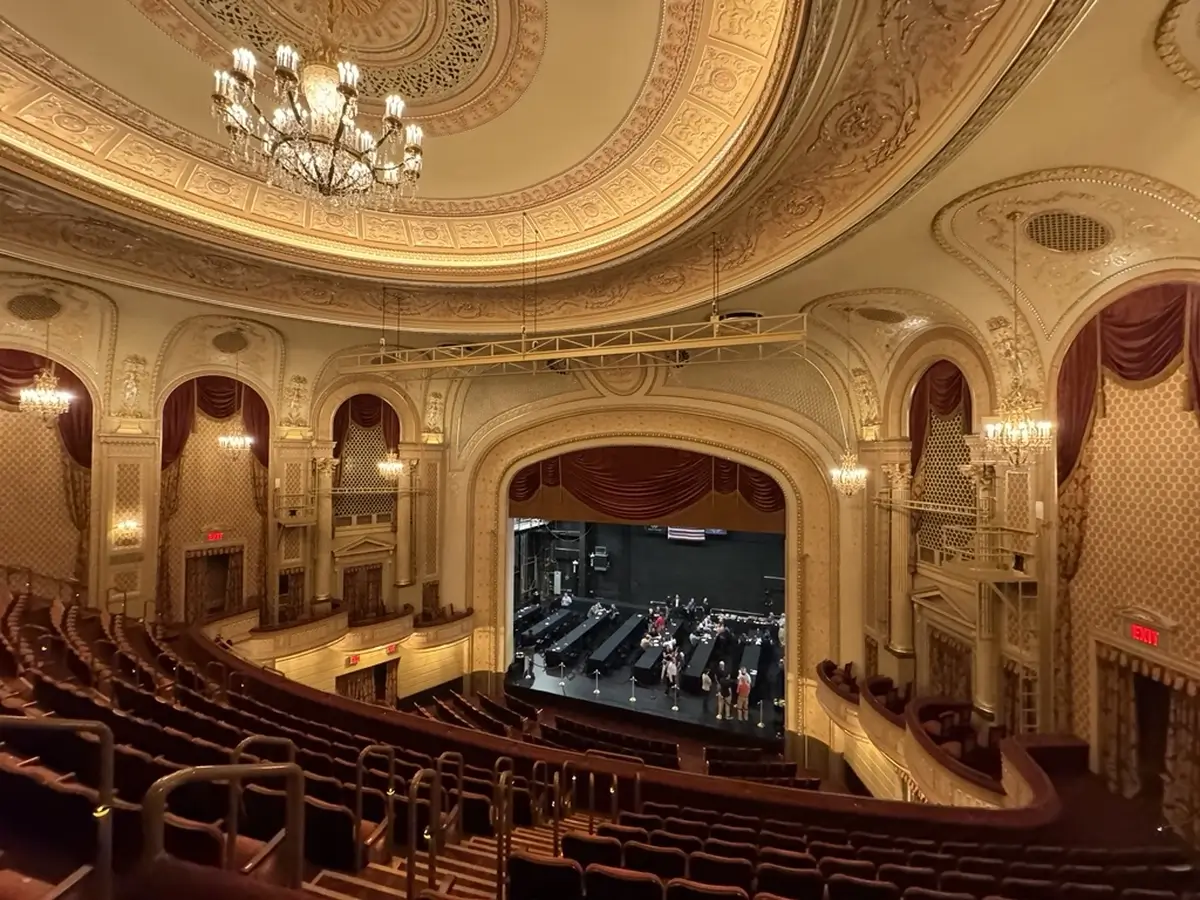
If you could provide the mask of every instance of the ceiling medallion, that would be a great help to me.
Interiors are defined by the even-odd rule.
[[[232,71],[216,71],[212,112],[228,134],[232,158],[254,165],[265,164],[268,183],[285,187],[308,198],[336,205],[355,205],[384,194],[392,207],[401,196],[414,191],[423,167],[423,131],[419,125],[402,123],[405,103],[397,94],[386,97],[380,137],[357,125],[359,69],[356,64],[338,59],[339,49],[334,39],[337,18],[337,0],[330,0],[325,36],[312,58],[304,61],[291,46],[281,45],[275,51],[274,94],[280,103],[268,117],[256,98],[257,61],[253,51],[245,48],[234,49]]]

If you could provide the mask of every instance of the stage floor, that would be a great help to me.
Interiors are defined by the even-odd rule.
[[[772,703],[767,702],[762,705],[764,728],[758,728],[759,712],[757,705],[752,707],[747,721],[716,720],[716,697],[712,696],[706,710],[704,699],[681,690],[677,698],[678,711],[672,710],[674,696],[660,685],[653,688],[638,686],[631,691],[632,664],[614,669],[608,676],[599,678],[599,695],[593,693],[597,686],[597,680],[569,667],[561,679],[558,668],[545,669],[543,656],[540,652],[535,655],[535,677],[531,679],[510,674],[505,682],[527,690],[550,694],[618,710],[627,715],[633,713],[662,720],[665,727],[669,728],[671,722],[686,723],[690,729],[700,727],[724,734],[721,743],[732,743],[730,739],[742,734],[748,743],[773,743],[782,738],[782,714]],[[763,675],[774,678],[778,672],[772,671]],[[631,695],[637,699],[630,703]]]

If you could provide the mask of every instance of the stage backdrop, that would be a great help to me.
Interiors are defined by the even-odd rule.
[[[785,534],[785,498],[774,480],[759,470],[717,457],[674,448],[647,446],[617,446],[571,452],[523,467],[513,478],[509,492],[509,515],[515,518],[542,518],[550,520],[657,524]]]
[[[757,612],[766,612],[766,587],[772,587],[773,612],[783,612],[782,581],[764,581],[763,576],[782,576],[784,567],[783,536],[763,533],[731,532],[724,536],[712,536],[701,542],[670,540],[663,534],[648,533],[645,526],[588,524],[587,543],[590,551],[598,545],[607,548],[610,562],[609,572],[589,572],[588,587],[596,596],[609,600],[640,603],[661,602],[669,595],[679,594],[682,599],[709,597],[711,606]]]

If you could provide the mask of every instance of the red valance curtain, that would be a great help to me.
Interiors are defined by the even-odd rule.
[[[705,499],[710,493],[729,494],[736,492],[754,509],[763,513],[776,513],[785,509],[785,497],[773,478],[755,469],[731,461],[680,449],[657,447],[609,447],[572,452],[530,465],[517,472],[510,484],[509,497],[514,503],[532,500],[542,487],[561,487],[587,506],[611,518],[645,522],[658,522]]]
[[[58,418],[55,423],[67,454],[76,464],[88,470],[92,466],[93,406],[90,394],[81,380],[68,368],[54,364],[54,372],[58,379],[60,389],[73,395],[69,411]],[[31,386],[36,375],[50,363],[44,356],[14,349],[2,349],[0,353],[0,404],[18,407],[21,389]]]
[[[909,431],[911,442],[910,459],[912,471],[916,472],[922,457],[930,425],[931,416],[946,417],[962,408],[964,434],[970,432],[972,420],[972,410],[970,390],[965,377],[955,364],[947,360],[939,360],[926,370],[916,385],[909,411]]]
[[[200,376],[177,387],[167,399],[163,413],[162,456],[161,465],[164,470],[175,462],[183,452],[194,426],[194,413],[198,409],[212,419],[223,420],[237,414],[240,405],[243,426],[253,439],[252,452],[262,467],[268,466],[270,447],[270,417],[265,402],[254,389],[226,376]]]
[[[1057,388],[1057,479],[1060,486],[1071,476],[1088,437],[1102,383],[1100,372],[1103,368],[1122,381],[1134,383],[1155,379],[1174,365],[1188,345],[1188,408],[1196,409],[1200,391],[1200,289],[1196,285],[1171,283],[1145,288],[1112,303],[1086,324],[1069,347],[1060,370]]]
[[[399,417],[391,405],[376,395],[364,394],[357,394],[348,399],[338,409],[333,420],[334,455],[336,459],[341,457],[345,437],[351,421],[358,426],[365,429],[381,426],[386,447],[390,450],[397,450],[400,442],[401,430]]]

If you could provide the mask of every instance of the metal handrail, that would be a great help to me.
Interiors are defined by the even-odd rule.
[[[226,823],[226,868],[235,869],[235,847],[239,834],[239,814],[242,788],[240,778],[234,777],[229,779],[228,801]],[[250,735],[242,740],[231,752],[230,761],[232,765],[240,765],[242,757],[249,746],[256,744],[283,746],[288,750],[288,762],[292,764],[296,763],[296,748],[294,742],[287,738],[267,735]]]
[[[496,838],[496,885],[495,889],[497,900],[502,900],[505,886],[506,858],[504,852],[504,831],[507,818],[507,806],[510,801],[509,795],[511,791],[512,775],[510,771],[502,771],[493,787],[492,819]]]
[[[422,768],[409,781],[408,800],[408,851],[406,863],[407,897],[416,897],[416,855],[419,838],[417,831],[419,786],[426,780],[430,780],[432,785],[430,793],[429,806],[427,885],[430,890],[436,890],[436,863],[438,842],[440,838],[441,794],[440,777],[436,769]]]
[[[493,785],[497,784],[502,771],[509,771],[515,779],[515,765],[513,759],[508,756],[499,756],[495,761],[493,767]]]
[[[576,785],[578,770],[578,764],[571,760],[564,762],[561,770],[564,783],[565,782],[569,771],[571,775],[570,783],[567,786],[567,799],[564,803],[564,807],[569,815],[574,810],[576,803]]]
[[[610,775],[611,781],[609,791],[611,799],[610,816],[611,821],[615,824],[619,816],[619,777],[614,773]]]
[[[465,764],[463,755],[455,751],[444,751],[435,762],[435,767],[438,774],[438,783],[441,784],[443,775],[443,764],[448,763],[457,763],[457,786],[455,792],[455,804],[447,814],[444,823],[458,828],[461,834],[461,826],[464,815],[462,808],[463,783],[465,776]]]
[[[544,760],[538,759],[533,764],[529,785],[533,802],[534,826],[540,825],[546,811],[546,801],[549,790],[549,782],[547,764]]]
[[[148,631],[151,624],[157,626],[158,622],[158,607],[155,598],[148,598],[143,601],[143,606],[142,615],[140,620],[144,628]],[[153,608],[154,612],[153,620],[149,615],[148,608]]]
[[[156,665],[165,670],[169,670],[170,676],[169,686],[174,688],[178,680],[178,675],[179,663],[178,659],[165,652],[160,652],[156,657]],[[165,658],[167,665],[162,665]]]
[[[595,832],[594,825],[595,803],[595,772],[590,770],[588,772],[588,834],[592,836]]]
[[[634,810],[637,815],[642,815],[642,774],[640,770],[635,773],[634,786],[634,794],[633,798],[634,804]]]
[[[211,669],[215,666],[220,673],[220,678],[214,682],[217,689],[218,696],[213,698],[217,700],[223,699],[228,700],[228,687],[229,675],[228,670],[224,663],[218,660],[210,660],[205,664],[204,671],[206,680]]]
[[[111,695],[115,698],[116,689],[115,684],[118,672],[119,658],[122,653],[120,646],[115,642],[106,638],[100,638],[95,643],[95,651],[91,654],[93,658],[93,663],[91,667],[92,675],[98,691],[100,682],[100,671],[103,666],[103,661],[99,650],[103,644],[113,650],[108,658],[109,683]]]
[[[359,752],[356,767],[355,802],[354,812],[355,834],[355,861],[359,869],[366,866],[365,849],[360,836],[363,817],[363,797],[364,779],[367,758],[373,756],[381,757],[387,760],[387,784],[385,814],[386,818],[385,841],[385,853],[388,860],[392,859],[394,844],[394,822],[395,772],[395,749],[391,745],[373,744],[365,747]]]
[[[304,772],[298,764],[290,762],[196,766],[176,771],[155,781],[147,791],[143,799],[143,866],[148,868],[165,854],[165,820],[168,796],[173,790],[186,784],[201,781],[215,782],[225,780],[232,782],[248,776],[272,777],[276,776],[286,778],[285,857],[284,861],[285,887],[300,889],[303,883],[304,853],[304,815],[305,811]]]
[[[514,787],[513,780],[509,780],[504,807],[504,822],[503,855],[505,871],[504,890],[497,900],[504,900],[508,894],[507,885],[507,874],[512,851],[512,845],[514,818]]]
[[[0,731],[6,729],[35,731],[40,730],[95,734],[99,740],[100,765],[99,769],[98,804],[93,813],[97,830],[97,840],[95,870],[98,882],[94,900],[111,900],[113,888],[113,820],[112,809],[115,798],[115,743],[112,731],[106,724],[96,721],[65,719],[0,716]]]
[[[560,839],[561,805],[561,790],[560,773],[555,772],[553,778],[551,800],[552,833],[553,837],[553,853],[556,858],[561,854]]]

